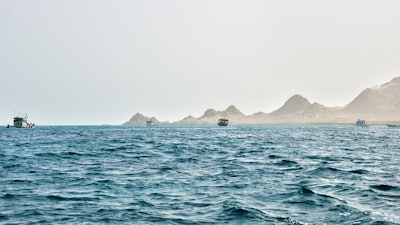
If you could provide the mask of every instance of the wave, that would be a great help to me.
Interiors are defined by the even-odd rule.
[[[308,196],[316,194],[312,191],[312,190],[306,187],[301,187],[298,193],[302,195]]]
[[[314,169],[309,172],[311,175],[318,176],[325,176],[329,177],[333,176],[337,177],[344,176],[346,175],[346,171],[333,167],[327,166],[329,167],[324,166],[320,166]]]
[[[60,154],[59,153],[47,152],[41,152],[39,153],[35,153],[34,156],[41,157],[46,157],[59,158],[60,156]]]
[[[238,222],[241,221],[244,223],[250,223],[250,221],[256,222],[257,221],[264,223],[267,222],[272,222],[276,221],[276,218],[270,216],[258,209],[251,207],[247,207],[240,204],[236,202],[229,202],[229,201],[223,203],[223,209],[220,214],[220,218],[218,221],[220,220],[225,221],[234,221]]]
[[[45,197],[48,199],[58,201],[76,201],[83,202],[93,201],[97,201],[101,200],[97,197],[65,197],[57,195],[49,195]]]
[[[369,128],[375,132],[372,136],[365,130],[367,138],[363,138],[361,143],[353,134],[354,127],[341,126],[317,127],[290,126],[236,127],[232,129],[214,129],[210,127],[158,127],[154,129],[145,127],[52,127],[33,130],[28,143],[25,135],[12,134],[10,138],[0,140],[0,146],[10,146],[0,150],[0,223],[95,224],[101,223],[120,224],[327,224],[400,224],[398,219],[400,190],[397,180],[400,170],[398,145],[400,138],[392,129]],[[315,134],[317,138],[307,138]]]

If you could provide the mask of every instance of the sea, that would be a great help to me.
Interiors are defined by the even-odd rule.
[[[0,128],[0,224],[362,224],[379,225],[400,224],[400,129],[378,126],[364,128],[349,126],[152,126],[38,126],[32,129]]]

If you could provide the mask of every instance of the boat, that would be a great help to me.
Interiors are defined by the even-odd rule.
[[[400,125],[394,124],[386,124],[388,128],[389,127],[400,128]]]
[[[355,126],[363,127],[367,127],[366,126],[365,120],[362,120],[358,119],[355,124]]]
[[[218,126],[227,126],[229,121],[228,119],[219,119],[218,122]]]
[[[154,124],[152,120],[148,120],[150,121],[146,121],[146,125],[149,126],[153,126]]]
[[[36,125],[33,123],[31,123],[27,121],[27,116],[23,117],[19,116],[15,116],[13,121],[14,123],[14,127],[17,128],[32,128]],[[10,126],[8,125],[7,127],[9,128]]]

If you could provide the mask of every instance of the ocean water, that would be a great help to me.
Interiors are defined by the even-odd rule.
[[[230,126],[226,127],[208,126],[158,127],[90,126],[40,126],[33,129],[12,129],[0,128],[0,224],[375,224],[400,224],[400,129],[383,127],[360,128],[352,126]]]

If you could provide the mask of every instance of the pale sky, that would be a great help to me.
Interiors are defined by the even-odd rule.
[[[15,112],[28,113],[30,120],[40,125],[111,124],[122,124],[137,112],[163,120],[176,121],[189,115],[200,116],[208,108],[223,110],[233,104],[247,115],[261,111],[270,112],[278,108],[292,95],[300,94],[310,100],[328,106],[342,106],[348,103],[366,88],[382,84],[400,75],[400,0],[196,0],[34,0],[0,0],[0,124],[11,124]]]

